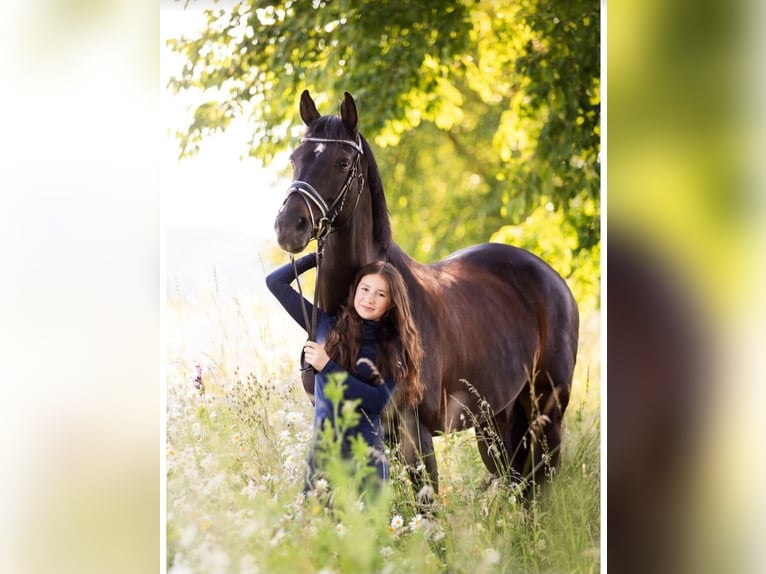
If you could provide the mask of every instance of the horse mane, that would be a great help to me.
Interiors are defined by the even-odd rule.
[[[376,161],[369,145],[364,137],[360,134],[362,145],[367,161],[368,166],[367,183],[370,190],[372,202],[373,231],[375,242],[379,244],[382,248],[384,253],[387,253],[392,243],[392,233],[390,219],[382,182]]]
[[[361,141],[368,168],[366,182],[370,190],[372,206],[373,232],[374,242],[382,247],[383,253],[387,253],[392,243],[392,233],[389,214],[382,182],[375,158],[367,141],[362,134],[358,134]],[[312,121],[306,133],[306,137],[319,136],[331,139],[345,139],[354,140],[357,134],[348,129],[339,116],[322,116]]]

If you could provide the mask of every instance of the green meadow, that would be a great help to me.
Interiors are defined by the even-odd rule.
[[[473,431],[456,432],[435,439],[441,483],[434,512],[422,515],[405,470],[391,452],[391,481],[376,499],[362,498],[353,484],[361,470],[338,471],[329,478],[335,487],[322,483],[308,496],[303,496],[303,471],[311,433],[312,407],[301,386],[297,362],[302,333],[266,296],[249,300],[222,297],[215,292],[193,301],[171,296],[166,308],[167,404],[166,554],[169,574],[429,573],[600,572],[600,431],[599,318],[595,312],[581,318],[580,350],[570,404],[565,417],[561,465],[538,495],[525,503],[510,486],[491,477],[480,460]]]

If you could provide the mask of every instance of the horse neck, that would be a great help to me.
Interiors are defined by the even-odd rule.
[[[382,246],[377,245],[374,239],[371,207],[368,193],[363,192],[362,197],[351,221],[328,236],[325,242],[318,282],[320,308],[331,314],[336,314],[340,305],[346,301],[349,288],[360,268],[368,263],[385,257]]]

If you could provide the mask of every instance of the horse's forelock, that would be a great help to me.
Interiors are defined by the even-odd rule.
[[[313,121],[306,134],[307,137],[320,137],[330,139],[353,139],[354,135],[345,126],[340,117],[336,116],[323,116]]]

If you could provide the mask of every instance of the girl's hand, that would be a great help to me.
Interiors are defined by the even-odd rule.
[[[304,355],[306,362],[319,372],[326,366],[330,359],[325,351],[324,346],[316,342],[308,340],[304,346]]]

